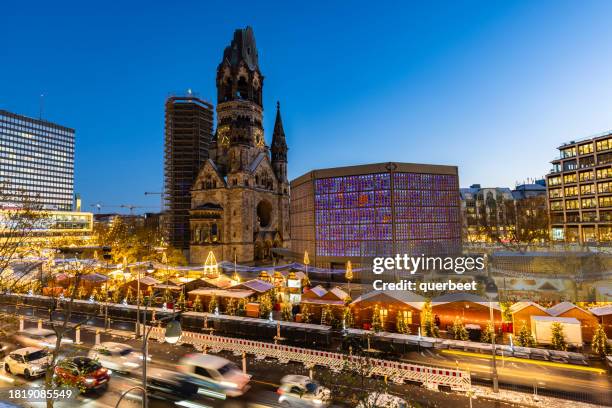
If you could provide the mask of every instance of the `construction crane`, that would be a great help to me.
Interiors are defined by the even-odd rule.
[[[106,205],[102,203],[98,202],[99,203],[90,204],[91,207],[95,207],[98,213],[100,213],[101,209],[104,208],[121,208],[121,206],[115,205]]]
[[[165,193],[163,192],[144,192],[145,197],[146,196],[153,195],[159,195],[160,197],[160,209],[163,213],[164,209],[164,197]]]
[[[130,215],[133,215],[133,211],[134,209],[143,208],[156,208],[158,207],[150,206],[144,206],[127,204],[123,204],[119,206],[122,208],[126,208],[129,209],[130,213]]]

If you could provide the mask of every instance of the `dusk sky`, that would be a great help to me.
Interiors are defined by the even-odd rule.
[[[40,94],[45,94],[43,118],[77,129],[75,191],[82,195],[87,211],[92,203],[147,205],[146,212],[159,210],[159,197],[144,197],[144,191],[162,191],[163,175],[164,100],[170,94],[193,89],[199,96],[216,104],[215,75],[224,48],[230,43],[235,28],[253,26],[263,75],[266,140],[270,143],[276,99],[280,101],[289,148],[289,175],[292,179],[312,169],[365,163],[393,161],[458,165],[462,188],[474,184],[514,187],[516,182],[545,175],[560,144],[612,129],[612,2],[546,1],[353,2],[272,2],[252,1],[116,2],[5,2],[1,7],[0,108],[33,117],[39,116]]]

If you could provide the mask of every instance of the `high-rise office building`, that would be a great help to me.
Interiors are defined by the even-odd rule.
[[[167,99],[165,106],[165,177],[164,196],[167,215],[167,240],[173,246],[180,249],[189,249],[190,238],[189,217],[189,211],[191,207],[191,190],[199,170],[209,156],[209,145],[212,139],[213,123],[213,106],[209,103],[202,100],[192,95],[186,96],[174,96]]]
[[[612,132],[606,132],[598,136],[578,141],[572,141],[559,147],[560,156],[552,161],[553,168],[547,178],[548,199],[552,240],[559,241],[587,243],[601,241],[612,242]]]
[[[2,195],[3,204],[19,204],[11,201],[12,191],[15,197],[22,195],[28,195],[37,205],[41,205],[44,210],[71,210],[73,201],[74,187],[74,154],[75,130],[48,121],[35,119],[9,112],[4,110],[0,110],[0,179],[5,190]]]

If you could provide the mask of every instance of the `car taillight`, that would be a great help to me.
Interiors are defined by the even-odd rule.
[[[281,395],[285,393],[284,392],[280,387],[278,390],[277,388],[277,394]]]

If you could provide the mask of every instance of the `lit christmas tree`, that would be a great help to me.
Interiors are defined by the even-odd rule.
[[[599,357],[604,358],[610,353],[610,347],[607,343],[607,336],[605,332],[602,324],[598,324],[597,328],[595,331],[592,341],[592,349]]]
[[[554,322],[551,326],[552,346],[555,350],[559,350],[563,351],[567,350],[567,344],[566,342],[562,324],[558,322]]]
[[[208,312],[211,313],[215,313],[215,311],[218,306],[218,302],[216,297],[217,296],[213,294],[210,299],[208,306]]]
[[[196,312],[202,312],[202,305],[201,300],[199,295],[197,295],[194,301],[193,308]]]
[[[515,340],[518,346],[523,347],[536,347],[536,342],[531,332],[527,326],[525,322],[523,322],[520,330]]]
[[[461,340],[465,341],[468,340],[468,333],[463,323],[462,319],[458,316],[456,316],[454,320],[453,325],[451,329],[451,335],[452,333],[454,339],[457,340]]]
[[[438,337],[440,336],[439,332],[439,328],[435,324],[434,317],[432,311],[431,302],[428,298],[423,307],[422,314],[422,322],[421,326],[424,336],[431,337]]]
[[[372,315],[371,327],[372,331],[377,332],[379,332],[383,329],[380,314],[380,310],[378,305],[375,305]]]
[[[484,343],[493,343],[494,329],[491,323],[489,321],[484,331],[481,334],[480,341]]]

